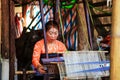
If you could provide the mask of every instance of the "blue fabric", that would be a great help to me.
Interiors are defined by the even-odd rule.
[[[69,74],[79,73],[88,72],[94,72],[105,71],[110,70],[110,67],[100,67],[102,68],[98,68],[86,70],[79,71],[68,73]]]
[[[72,63],[68,64],[66,65],[71,65],[84,64],[106,64],[111,62],[109,61],[95,61],[93,62],[82,62],[74,63],[70,64]]]

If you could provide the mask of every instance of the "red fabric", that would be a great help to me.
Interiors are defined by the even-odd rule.
[[[111,39],[110,35],[108,35],[103,39],[104,40],[100,42],[103,43],[110,45],[111,43]]]

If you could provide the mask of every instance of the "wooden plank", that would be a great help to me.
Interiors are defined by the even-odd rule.
[[[119,76],[120,72],[120,62],[119,64],[120,60],[120,14],[119,16],[120,12],[119,8],[120,6],[120,0],[113,0],[113,6],[112,11],[113,9],[112,16],[113,14],[112,19],[112,30],[111,28],[112,32],[112,37],[111,52],[111,57],[110,55],[111,61],[111,67],[110,72],[111,72],[110,76],[110,80],[120,80],[120,74]]]

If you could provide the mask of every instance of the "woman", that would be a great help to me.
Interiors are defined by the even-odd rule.
[[[46,32],[46,38],[48,54],[52,53],[56,53],[65,52],[66,50],[66,49],[65,45],[61,42],[57,40],[57,38],[59,34],[58,35],[59,29],[59,27],[56,21],[48,21],[45,26]],[[32,58],[32,63],[34,67],[38,70],[40,74],[42,74],[46,73],[43,66],[40,61],[40,58],[41,54],[45,54],[44,39],[43,39],[39,41],[35,44]]]

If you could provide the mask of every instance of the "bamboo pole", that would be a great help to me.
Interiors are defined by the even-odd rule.
[[[120,9],[119,11],[120,5],[120,0],[113,0],[112,16],[112,36],[111,51],[111,64],[110,73],[111,71],[110,76],[110,80],[120,80],[120,47],[119,49],[120,45]]]

